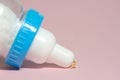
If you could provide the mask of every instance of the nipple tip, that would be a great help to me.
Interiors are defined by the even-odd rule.
[[[73,69],[77,67],[77,59],[74,59],[73,63],[71,64],[70,68]]]

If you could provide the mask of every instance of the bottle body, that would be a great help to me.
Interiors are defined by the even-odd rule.
[[[14,39],[17,34],[18,31],[20,27],[20,21],[16,14],[9,8],[1,3],[0,4],[0,45],[2,45],[0,51],[0,55],[6,56],[9,50],[9,47],[10,49],[12,42],[13,44]]]

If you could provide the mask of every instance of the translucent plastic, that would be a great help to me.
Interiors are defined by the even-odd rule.
[[[0,50],[0,55],[3,55],[3,53],[5,57],[7,53],[8,53],[9,49],[11,47],[11,43],[12,44],[15,37],[17,33],[17,31],[18,31],[21,24],[20,24],[22,16],[24,13],[23,9],[19,1],[20,0],[0,0],[0,47],[1,45]]]
[[[18,1],[20,0],[0,0],[0,4],[1,3],[12,10],[14,12],[19,19],[23,13],[23,8],[20,2]]]

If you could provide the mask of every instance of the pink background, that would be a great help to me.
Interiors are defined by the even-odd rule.
[[[43,27],[54,33],[57,39],[58,43],[70,49],[74,52],[76,57],[78,61],[78,64],[76,69],[65,69],[57,67],[58,66],[50,65],[46,64],[40,65],[33,64],[29,62],[25,62],[24,66],[19,71],[11,69],[5,66],[1,60],[0,65],[0,80],[120,80],[120,0],[21,0],[23,5],[25,8],[25,10],[29,9],[30,7],[35,9],[41,12],[45,17],[45,19],[43,23]]]

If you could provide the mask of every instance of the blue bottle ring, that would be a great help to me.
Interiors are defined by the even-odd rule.
[[[22,66],[24,60],[31,45],[34,39],[36,34],[38,31],[43,20],[44,16],[32,9],[30,9],[26,14],[25,19],[24,17],[24,21],[19,31],[18,32],[16,37],[11,47],[7,56],[5,60],[5,63],[9,65],[14,67],[19,68]]]

